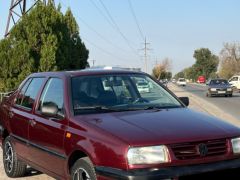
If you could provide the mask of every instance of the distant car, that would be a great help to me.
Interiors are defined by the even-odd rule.
[[[181,86],[186,86],[186,82],[185,78],[179,78],[177,82],[178,85]]]
[[[200,84],[206,83],[206,80],[205,76],[199,76],[197,80],[198,83],[202,83]]]
[[[164,79],[160,80],[160,82],[161,83],[165,86],[167,87],[168,81],[167,79]]]
[[[226,96],[232,97],[233,90],[231,86],[228,82],[227,80],[223,79],[212,79],[206,84],[208,85],[208,89],[206,95],[207,97],[216,96],[224,96],[228,97]]]
[[[229,84],[233,87],[231,88],[237,89],[240,93],[240,75],[236,75],[236,76],[231,77],[228,82],[229,82]]]
[[[137,88],[140,93],[146,92],[147,93],[151,92],[150,91],[150,88],[148,83],[144,81],[141,81],[137,83]]]
[[[176,81],[176,79],[172,79],[172,83],[175,83]]]

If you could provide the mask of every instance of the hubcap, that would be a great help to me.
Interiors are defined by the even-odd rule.
[[[13,165],[13,153],[12,144],[11,146],[10,142],[6,142],[5,147],[4,146],[5,150],[4,162],[6,171],[9,173],[12,171]]]
[[[89,175],[85,169],[81,168],[77,169],[74,173],[73,178],[73,180],[91,180],[91,179]]]

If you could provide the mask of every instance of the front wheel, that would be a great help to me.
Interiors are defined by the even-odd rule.
[[[71,169],[71,180],[96,180],[96,174],[92,163],[88,157],[84,157],[76,161],[72,168]]]
[[[26,164],[19,160],[18,159],[16,153],[16,152],[12,143],[10,137],[8,137],[4,140],[3,149],[3,161],[5,173],[6,173],[8,177],[14,178],[17,177],[21,177],[25,175],[27,166],[26,165]]]

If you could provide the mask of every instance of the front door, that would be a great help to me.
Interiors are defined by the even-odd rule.
[[[23,158],[28,159],[29,156],[28,151],[28,129],[29,123],[32,119],[33,118],[32,111],[33,105],[34,107],[35,100],[43,84],[44,78],[29,78],[25,83],[19,93],[16,99],[16,101],[12,108],[10,109],[9,114],[9,120],[11,131],[11,136],[14,141],[16,151],[20,157],[25,157]]]
[[[58,78],[49,78],[45,86],[41,95],[40,99],[35,108],[34,117],[29,127],[29,139],[31,144],[30,153],[30,157],[32,162],[45,169],[49,170],[53,173],[62,176],[64,175],[64,169],[65,155],[63,146],[64,140],[65,131],[67,124],[67,120],[64,118],[50,117],[41,113],[41,110],[44,105],[51,103],[57,105],[59,113],[64,117],[64,102],[63,97],[64,95],[63,80]]]

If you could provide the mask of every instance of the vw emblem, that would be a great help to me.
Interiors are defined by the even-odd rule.
[[[200,156],[206,156],[208,153],[208,149],[206,145],[207,144],[199,144],[198,147],[198,149]]]

